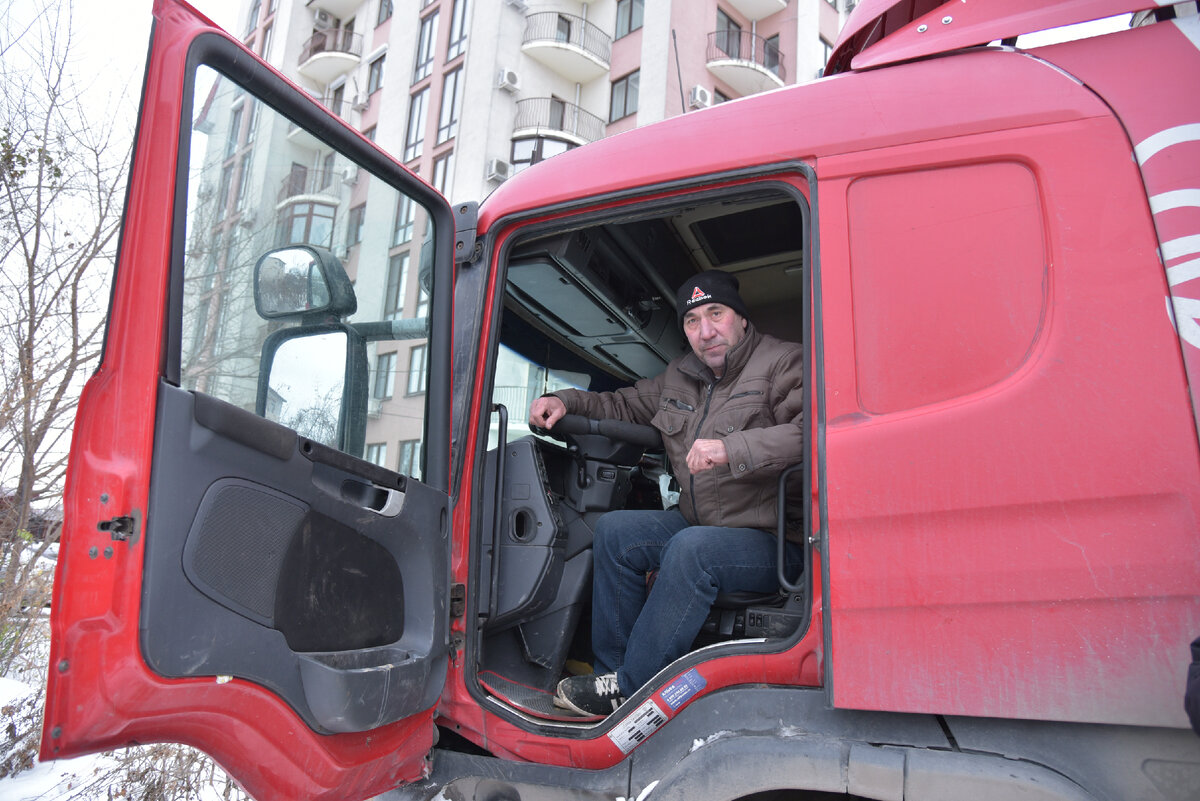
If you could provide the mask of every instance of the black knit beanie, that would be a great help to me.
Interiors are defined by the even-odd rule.
[[[719,270],[711,270],[697,274],[681,285],[677,292],[677,318],[681,329],[685,313],[695,307],[713,303],[722,304],[732,309],[744,318],[749,319],[746,307],[738,292],[739,283],[736,277],[729,273]]]

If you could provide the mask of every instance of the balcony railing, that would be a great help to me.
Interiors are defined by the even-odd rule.
[[[359,34],[339,29],[330,29],[316,32],[304,45],[299,59],[299,64],[303,64],[315,56],[324,53],[342,53],[361,58],[363,37]]]
[[[779,49],[760,36],[744,31],[719,30],[708,35],[707,62],[725,60],[740,61],[764,69],[786,83],[786,72]]]
[[[289,198],[305,195],[321,194],[334,196],[338,194],[337,184],[343,176],[339,171],[309,170],[305,173],[294,173],[287,176],[282,182],[277,197],[277,203],[281,203]]]
[[[606,64],[610,63],[612,39],[599,28],[581,17],[557,12],[542,12],[527,15],[523,43],[525,45],[542,42],[572,45],[581,49]]]
[[[574,104],[546,97],[521,99],[516,104],[516,119],[514,125],[514,131],[534,130],[546,134],[565,134],[580,140],[580,144],[602,139],[605,134],[605,124],[604,120]]]

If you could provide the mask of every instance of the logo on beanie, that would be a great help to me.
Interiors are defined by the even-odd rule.
[[[705,300],[711,300],[711,295],[702,290],[699,286],[695,286],[688,302],[689,306]]]

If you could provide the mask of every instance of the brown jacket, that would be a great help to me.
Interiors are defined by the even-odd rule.
[[[693,524],[775,530],[777,515],[777,479],[784,468],[801,460],[803,439],[803,354],[801,345],[758,333],[751,324],[745,337],[726,355],[726,370],[718,381],[710,370],[692,351],[672,361],[661,375],[612,392],[596,393],[568,390],[553,393],[565,403],[568,412],[598,419],[616,419],[655,426],[662,434],[671,468],[681,488],[680,512]],[[696,439],[723,439],[730,463],[692,475],[685,458]],[[797,480],[789,494],[788,519],[798,521],[802,501]],[[801,539],[801,531],[789,531],[789,539]]]

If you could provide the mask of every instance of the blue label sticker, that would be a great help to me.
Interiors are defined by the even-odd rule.
[[[676,710],[707,685],[707,681],[695,669],[691,669],[676,679],[663,690],[661,696],[672,710]]]

